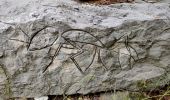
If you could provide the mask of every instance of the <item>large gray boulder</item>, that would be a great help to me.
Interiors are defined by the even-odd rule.
[[[105,6],[98,6],[86,4],[80,4],[74,1],[68,0],[57,1],[51,0],[26,0],[28,1],[19,0],[15,1],[11,0],[1,0],[0,3],[0,79],[0,97],[4,98],[13,97],[36,97],[50,95],[58,95],[85,94],[106,91],[118,90],[139,91],[145,91],[169,84],[170,78],[170,18],[170,3],[139,3],[129,4],[125,3],[121,4],[116,4]]]

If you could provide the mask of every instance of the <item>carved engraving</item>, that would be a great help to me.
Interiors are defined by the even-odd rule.
[[[21,29],[25,36],[28,38],[27,41],[23,41],[15,39],[10,39],[16,41],[23,42],[27,44],[27,50],[30,51],[34,51],[41,50],[46,48],[50,48],[55,45],[58,44],[58,46],[54,53],[50,62],[45,68],[43,71],[43,74],[49,68],[54,61],[57,56],[63,47],[64,49],[66,44],[67,45],[73,46],[71,47],[75,49],[79,52],[74,53],[69,56],[70,59],[81,73],[84,74],[92,65],[96,56],[98,57],[98,62],[102,64],[103,67],[106,71],[110,69],[104,61],[106,60],[102,58],[101,53],[102,50],[106,50],[110,52],[113,52],[119,55],[120,54],[128,55],[129,57],[128,59],[129,63],[129,67],[131,68],[133,67],[133,63],[132,62],[136,61],[138,57],[138,54],[134,47],[132,45],[131,47],[130,40],[135,37],[130,37],[128,36],[132,34],[124,34],[118,38],[115,37],[111,44],[107,45],[106,45],[96,36],[87,31],[80,29],[70,29],[66,30],[61,33],[55,33],[59,35],[57,35],[52,43],[47,45],[40,48],[36,48],[32,49],[30,47],[33,42],[33,39],[42,31],[50,27],[52,26],[44,26],[44,27],[35,32],[30,36],[25,32]],[[82,55],[84,52],[88,50],[88,48],[85,48],[83,47],[87,45],[91,45],[89,46],[93,47],[93,51],[91,62],[83,71],[79,64],[76,60],[75,58]],[[87,34],[93,38],[97,42],[89,42],[78,40],[73,40],[69,37],[67,36],[66,38],[65,34],[69,32],[82,32],[85,34]],[[114,45],[118,43],[124,44],[124,46],[128,52],[128,54],[121,53],[119,49]],[[118,62],[120,67],[118,68],[122,68],[119,56],[116,58],[118,59],[117,62]],[[133,54],[132,56],[132,51],[136,53],[135,58]]]

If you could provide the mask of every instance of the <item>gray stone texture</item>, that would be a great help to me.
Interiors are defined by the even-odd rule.
[[[74,94],[84,94],[114,90],[120,90],[137,91],[145,89],[148,90],[169,84],[170,78],[170,27],[170,3],[139,3],[129,4],[125,3],[121,4],[116,4],[104,6],[98,6],[86,4],[78,4],[77,2],[69,0],[29,0],[25,1],[19,0],[15,1],[11,0],[2,0],[0,3],[0,97],[4,98],[11,97],[37,97],[49,95],[60,95],[65,94],[69,95]],[[78,54],[81,53],[75,57],[71,58],[72,55]],[[144,87],[141,86],[142,83],[146,83]],[[80,65],[76,66],[75,60]]]

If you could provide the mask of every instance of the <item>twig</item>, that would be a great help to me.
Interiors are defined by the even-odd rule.
[[[141,100],[148,100],[148,99],[152,99],[152,98],[159,98],[159,100],[162,100],[163,98],[161,98],[161,97],[164,97],[164,96],[169,96],[170,94],[166,94],[166,95],[156,95],[156,96],[151,96],[151,97],[148,97]],[[159,98],[160,97],[160,98]],[[161,98],[161,99],[160,98]]]

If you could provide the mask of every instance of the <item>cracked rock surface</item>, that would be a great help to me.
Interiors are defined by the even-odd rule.
[[[168,2],[164,3],[142,3],[144,2],[130,4],[126,3],[120,4],[115,4],[104,6],[98,6],[86,4],[80,4],[74,1],[68,0],[28,0],[23,2],[23,0],[18,0],[14,2],[13,0],[1,0],[0,3],[0,97],[4,98],[13,97],[33,97],[51,95],[60,95],[65,94],[69,95],[74,94],[85,94],[105,91],[118,90],[139,91],[142,89],[148,90],[169,84],[170,78],[170,18],[170,5]],[[140,85],[146,82],[147,88]]]

